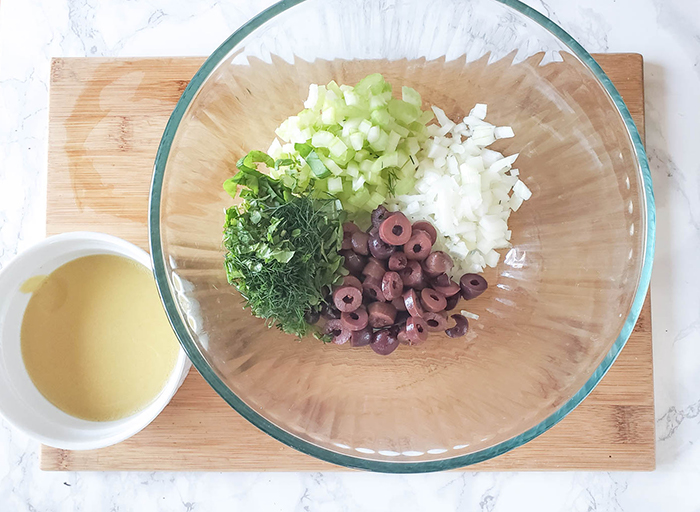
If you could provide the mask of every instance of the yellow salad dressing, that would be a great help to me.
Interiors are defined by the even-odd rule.
[[[91,421],[108,421],[126,417],[144,408],[159,394],[175,365],[179,346],[161,305],[150,269],[126,258],[112,255],[93,255],[76,259],[58,268],[49,275],[30,279],[20,290],[32,293],[23,318],[21,330],[21,347],[24,363],[30,377],[40,392],[54,405],[70,415]]]

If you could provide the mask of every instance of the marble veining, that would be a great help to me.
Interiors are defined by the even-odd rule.
[[[700,313],[700,273],[697,263],[700,246],[700,162],[696,156],[700,135],[700,4],[695,0],[528,0],[529,4],[561,25],[590,52],[640,52],[645,58],[647,144],[656,194],[658,226],[656,261],[652,280],[658,467],[654,473],[456,473],[404,476],[355,473],[49,473],[38,471],[38,445],[3,423],[0,427],[0,511],[104,511],[141,510],[165,511],[270,510],[319,511],[530,511],[700,511]],[[107,0],[96,2],[85,0],[2,0],[0,8],[0,266],[44,236],[49,62],[52,56],[149,56],[206,55],[243,22],[273,2],[269,0],[151,0],[145,1]]]

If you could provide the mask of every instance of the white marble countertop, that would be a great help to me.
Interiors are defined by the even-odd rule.
[[[700,271],[697,264],[700,247],[700,162],[695,154],[700,141],[700,1],[696,0],[528,0],[529,4],[560,24],[591,52],[639,52],[645,59],[647,142],[657,203],[658,233],[652,288],[658,467],[653,473],[459,473],[401,476],[354,473],[51,473],[38,470],[38,445],[3,423],[0,429],[0,511],[156,510],[171,511],[266,510],[327,511],[344,510],[411,511],[415,510],[548,511],[700,511]],[[100,0],[3,0],[0,5],[0,265],[44,236],[46,182],[48,79],[51,56],[100,56],[207,55],[235,29],[268,4],[271,0]]]

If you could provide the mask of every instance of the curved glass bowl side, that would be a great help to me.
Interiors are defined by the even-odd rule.
[[[196,345],[190,338],[187,327],[176,306],[175,297],[168,278],[161,239],[161,197],[166,164],[175,134],[188,107],[204,82],[236,45],[271,18],[306,0],[284,0],[262,12],[234,33],[207,59],[186,88],[167,124],[156,155],[149,208],[149,227],[150,245],[156,281],[169,319],[182,345],[195,366],[219,395],[227,401],[235,410],[261,430],[297,450],[335,464],[373,471],[400,473],[426,472],[452,469],[478,463],[505,453],[535,438],[563,419],[592,391],[614,362],[629,337],[641,311],[649,285],[653,259],[655,232],[655,210],[651,178],[645,151],[638,131],[625,104],[613,84],[593,58],[568,34],[549,19],[517,0],[497,0],[528,17],[553,34],[590,68],[619,110],[634,146],[644,187],[644,201],[646,217],[646,233],[642,267],[635,297],[622,329],[606,356],[580,390],[553,414],[534,427],[506,441],[484,450],[466,455],[436,461],[414,462],[384,462],[346,455],[319,447],[285,431],[258,414],[233,393],[210,367]]]

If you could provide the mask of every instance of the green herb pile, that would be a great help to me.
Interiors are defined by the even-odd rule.
[[[224,189],[234,198],[239,190],[242,204],[227,209],[224,228],[225,266],[229,283],[237,287],[255,316],[267,319],[285,332],[301,337],[309,333],[312,328],[305,319],[307,312],[318,311],[333,284],[342,275],[342,258],[338,253],[342,243],[342,212],[335,197],[320,198],[304,193],[293,193],[292,188],[256,169],[256,163],[263,163],[269,167],[294,166],[294,162],[287,159],[275,161],[262,151],[252,151],[237,163],[239,172],[224,183]]]

